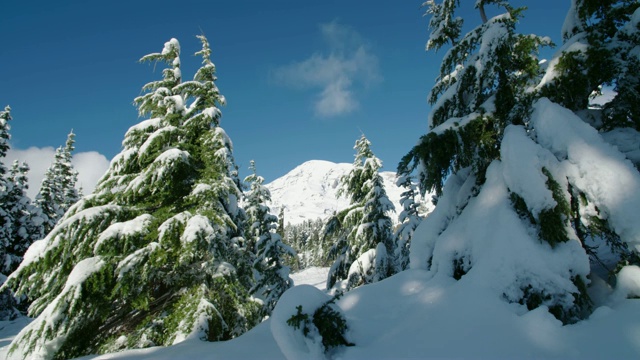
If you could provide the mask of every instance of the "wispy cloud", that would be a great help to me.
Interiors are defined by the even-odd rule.
[[[274,71],[274,76],[277,81],[292,88],[315,89],[319,90],[314,103],[314,111],[316,115],[323,117],[332,117],[349,113],[358,108],[359,104],[355,93],[362,88],[366,88],[382,79],[379,70],[378,59],[366,45],[366,41],[354,29],[334,22],[320,25],[320,32],[327,45],[326,51],[315,53],[305,60],[281,67]]]
[[[29,183],[28,196],[33,199],[38,192],[45,173],[52,163],[55,155],[55,149],[52,147],[31,147],[25,150],[17,149],[10,149],[4,161],[6,167],[10,168],[14,160],[27,163],[30,168],[28,175]],[[72,159],[72,163],[78,174],[78,187],[82,187],[84,195],[92,192],[101,176],[105,173],[109,166],[109,160],[103,155],[94,151],[86,152],[75,153]]]

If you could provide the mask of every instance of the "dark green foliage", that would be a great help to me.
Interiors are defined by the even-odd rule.
[[[553,178],[551,174],[547,169],[543,168],[542,171],[547,178],[547,187],[552,191],[553,197],[557,204],[553,209],[548,209],[542,210],[538,216],[540,231],[539,235],[541,239],[547,241],[552,247],[557,245],[557,244],[568,240],[567,227],[567,223],[570,213],[570,208],[568,203],[559,184]]]
[[[540,290],[536,289],[530,284],[525,287],[521,288],[522,296],[519,303],[526,306],[528,310],[533,310],[542,305],[548,306],[550,313],[564,324],[571,324],[587,317],[591,312],[593,307],[593,303],[587,293],[587,287],[580,276],[575,276],[570,279],[578,291],[567,295],[557,294],[551,294],[544,290]],[[564,296],[571,296],[573,299],[573,306],[566,308],[558,303],[558,298]]]
[[[519,216],[524,219],[528,219],[531,224],[534,225],[536,224],[536,220],[532,213],[529,210],[525,201],[522,197],[512,191],[510,194],[510,198],[512,205],[516,211]]]
[[[464,125],[455,125],[452,129],[448,129],[441,133],[430,132],[420,138],[420,142],[409,153],[404,156],[398,166],[398,173],[405,174],[413,172],[418,164],[422,163],[426,165],[419,175],[421,194],[434,191],[437,196],[441,196],[444,183],[450,174],[466,167],[472,167],[476,175],[483,178],[486,169],[492,160],[499,159],[499,146],[502,136],[503,130],[495,117],[488,115],[480,115]]]
[[[585,215],[581,214],[581,210],[589,205],[589,201],[584,194],[576,190],[570,186],[569,191],[571,194],[571,220],[572,226],[582,245],[592,262],[602,267],[607,273],[609,281],[613,284],[617,273],[625,266],[630,265],[640,265],[640,255],[629,247],[611,227],[608,219],[603,217],[597,206],[594,206],[597,215]],[[603,259],[597,254],[602,252],[602,247],[607,247],[610,253],[616,261],[612,263],[611,259],[607,260]],[[582,223],[586,217],[587,223]]]
[[[108,315],[105,307],[109,302],[109,298],[103,295],[114,282],[112,273],[113,269],[105,265],[101,271],[95,273],[90,277],[86,281],[81,288],[81,294],[80,298],[73,302],[71,307],[67,310],[68,314],[76,312],[81,313],[85,313],[88,320],[81,323],[72,323],[69,327],[74,330],[70,331],[69,341],[66,341],[59,351],[55,354],[54,359],[69,359],[77,357],[85,353],[84,348],[95,346],[99,341],[95,335],[99,331],[102,324]],[[90,301],[97,304],[94,308],[88,309],[84,307],[85,301]]]
[[[335,347],[342,346],[354,346],[355,344],[348,342],[344,336],[348,328],[347,322],[343,315],[330,305],[335,301],[335,298],[328,303],[319,308],[314,312],[313,319],[313,323],[317,328],[322,337],[322,342],[326,350],[329,350]]]
[[[526,124],[534,94],[526,91],[542,73],[536,54],[539,48],[551,44],[547,39],[533,35],[523,35],[515,32],[515,25],[525,9],[511,7],[507,1],[481,1],[476,4],[484,15],[484,5],[495,5],[503,8],[506,13],[502,16],[485,21],[461,37],[462,19],[453,20],[456,9],[461,5],[459,1],[442,1],[440,5],[432,1],[424,3],[429,6],[428,13],[432,15],[430,27],[433,31],[426,49],[438,49],[448,43],[452,44],[442,62],[439,77],[429,95],[429,101],[433,106],[429,124],[430,130],[407,155],[403,157],[398,167],[398,173],[409,174],[420,165],[419,182],[422,194],[428,191],[435,191],[437,196],[441,195],[444,182],[449,175],[469,166],[480,181],[485,177],[484,173],[491,161],[499,159],[500,143],[506,126],[510,124]],[[484,36],[496,32],[502,35],[488,41]]]
[[[444,185],[444,181],[451,172],[456,170],[460,167],[455,162],[457,158],[455,155],[459,149],[459,139],[455,131],[451,130],[447,130],[441,134],[436,134],[431,132],[421,137],[419,144],[414,147],[410,152],[403,157],[398,167],[398,173],[411,173],[417,166],[422,161],[428,165],[423,172],[419,174],[420,188],[423,195],[428,191],[435,191],[436,196],[440,196]]]
[[[546,186],[552,191],[552,195],[557,204],[552,208],[543,210],[538,214],[532,214],[523,198],[513,192],[509,193],[512,205],[519,216],[538,228],[539,239],[548,243],[553,247],[560,243],[568,241],[569,237],[567,232],[568,222],[571,217],[571,208],[565,197],[563,190],[560,185],[546,168],[542,168],[542,172],[547,178]]]
[[[459,257],[456,257],[453,262],[453,275],[452,275],[455,280],[460,280],[463,276],[467,274],[471,268],[471,263],[467,257],[463,256]]]
[[[315,310],[311,319],[308,313],[304,313],[301,305],[296,307],[297,313],[287,320],[287,324],[295,329],[301,329],[304,336],[308,336],[313,326],[317,329],[321,337],[325,352],[327,352],[336,347],[343,346],[354,346],[355,344],[351,343],[345,338],[345,334],[348,329],[348,325],[342,313],[335,308],[335,302],[339,299],[342,294],[340,293]]]
[[[305,313],[302,313],[302,305],[296,306],[297,313],[287,320],[287,324],[295,329],[302,329],[304,337],[309,334],[310,330],[308,326],[309,322],[309,315]]]
[[[610,86],[615,90],[616,96],[601,108],[602,123],[597,125],[605,130],[623,127],[630,127],[640,130],[640,106],[637,101],[640,91],[640,76],[637,71],[640,62],[633,52],[640,40],[640,33],[629,24],[633,13],[640,5],[636,0],[578,0],[570,11],[576,19],[576,27],[564,35],[565,40],[570,41],[574,36],[587,46],[579,50],[567,51],[560,58],[553,71],[559,75],[543,87],[542,95],[572,110],[582,110],[587,108],[591,94],[599,92],[601,86]]]
[[[463,23],[462,19],[454,17],[455,8],[459,5],[459,0],[447,0],[442,2],[442,4],[436,4],[435,1],[426,1],[422,6],[427,7],[428,5],[427,13],[433,17],[428,26],[435,31],[427,44],[427,50],[432,49],[437,50],[448,43],[454,44],[460,36],[461,28]],[[444,22],[446,26],[439,26]]]
[[[545,85],[541,90],[541,95],[547,97],[553,101],[571,110],[577,110],[587,108],[590,94],[602,82],[597,80],[601,76],[594,77],[586,71],[586,60],[580,52],[576,51],[562,53],[555,69],[564,75],[555,79],[554,83]]]

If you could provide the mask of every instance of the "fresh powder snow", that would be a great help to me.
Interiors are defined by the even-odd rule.
[[[337,302],[345,315],[349,326],[348,337],[356,346],[341,348],[334,355],[335,359],[352,359],[497,358],[631,359],[640,357],[640,339],[637,334],[640,321],[640,300],[608,298],[610,302],[597,308],[590,318],[577,324],[564,326],[542,307],[530,312],[520,305],[506,303],[485,287],[464,279],[457,281],[447,277],[434,277],[424,270],[408,270],[385,280],[352,290]],[[272,317],[240,337],[226,342],[211,343],[190,339],[170,347],[158,347],[87,357],[83,359],[151,359],[164,360],[193,359],[304,359],[299,357],[286,357],[276,339],[283,334],[273,331]],[[320,298],[320,294],[309,289],[300,290],[295,286],[291,291],[297,297],[290,300],[291,305],[309,305]],[[0,323],[0,339],[7,339],[24,320]],[[5,347],[0,350],[0,357],[4,355]]]

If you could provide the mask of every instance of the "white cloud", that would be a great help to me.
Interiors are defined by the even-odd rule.
[[[311,55],[308,59],[278,68],[274,73],[275,79],[283,84],[296,88],[320,90],[314,104],[315,115],[325,117],[331,117],[349,113],[358,108],[359,104],[354,92],[358,89],[365,88],[381,80],[379,72],[378,59],[375,55],[371,54],[362,37],[352,29],[334,22],[320,25],[321,34],[328,46],[328,51]]]
[[[53,162],[55,151],[54,147],[31,147],[25,150],[17,149],[10,149],[4,161],[7,168],[10,168],[14,160],[27,163],[30,168],[28,175],[29,183],[28,196],[34,199],[40,187],[40,185],[46,171]],[[78,187],[82,187],[83,193],[88,194],[92,192],[101,176],[105,173],[109,166],[109,160],[103,155],[97,152],[92,151],[73,154],[72,163],[78,173]]]
[[[92,193],[98,181],[105,174],[109,167],[110,161],[103,155],[94,151],[82,152],[74,155],[72,161],[74,167],[78,172],[78,186],[81,186],[84,194],[88,194]]]

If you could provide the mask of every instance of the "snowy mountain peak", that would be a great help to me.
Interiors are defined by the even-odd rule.
[[[347,208],[350,201],[344,197],[337,198],[337,194],[341,177],[349,173],[352,168],[352,164],[344,163],[337,163],[321,160],[310,160],[298,166],[285,175],[266,185],[271,192],[272,200],[270,207],[272,213],[278,215],[281,208],[284,208],[284,223],[299,224],[307,220],[314,220],[318,218],[326,218],[335,212]],[[395,172],[381,172],[384,182],[387,195],[396,208],[396,212],[400,211],[401,207],[399,201],[403,189],[395,185]],[[389,214],[393,221],[397,221],[397,214]]]

